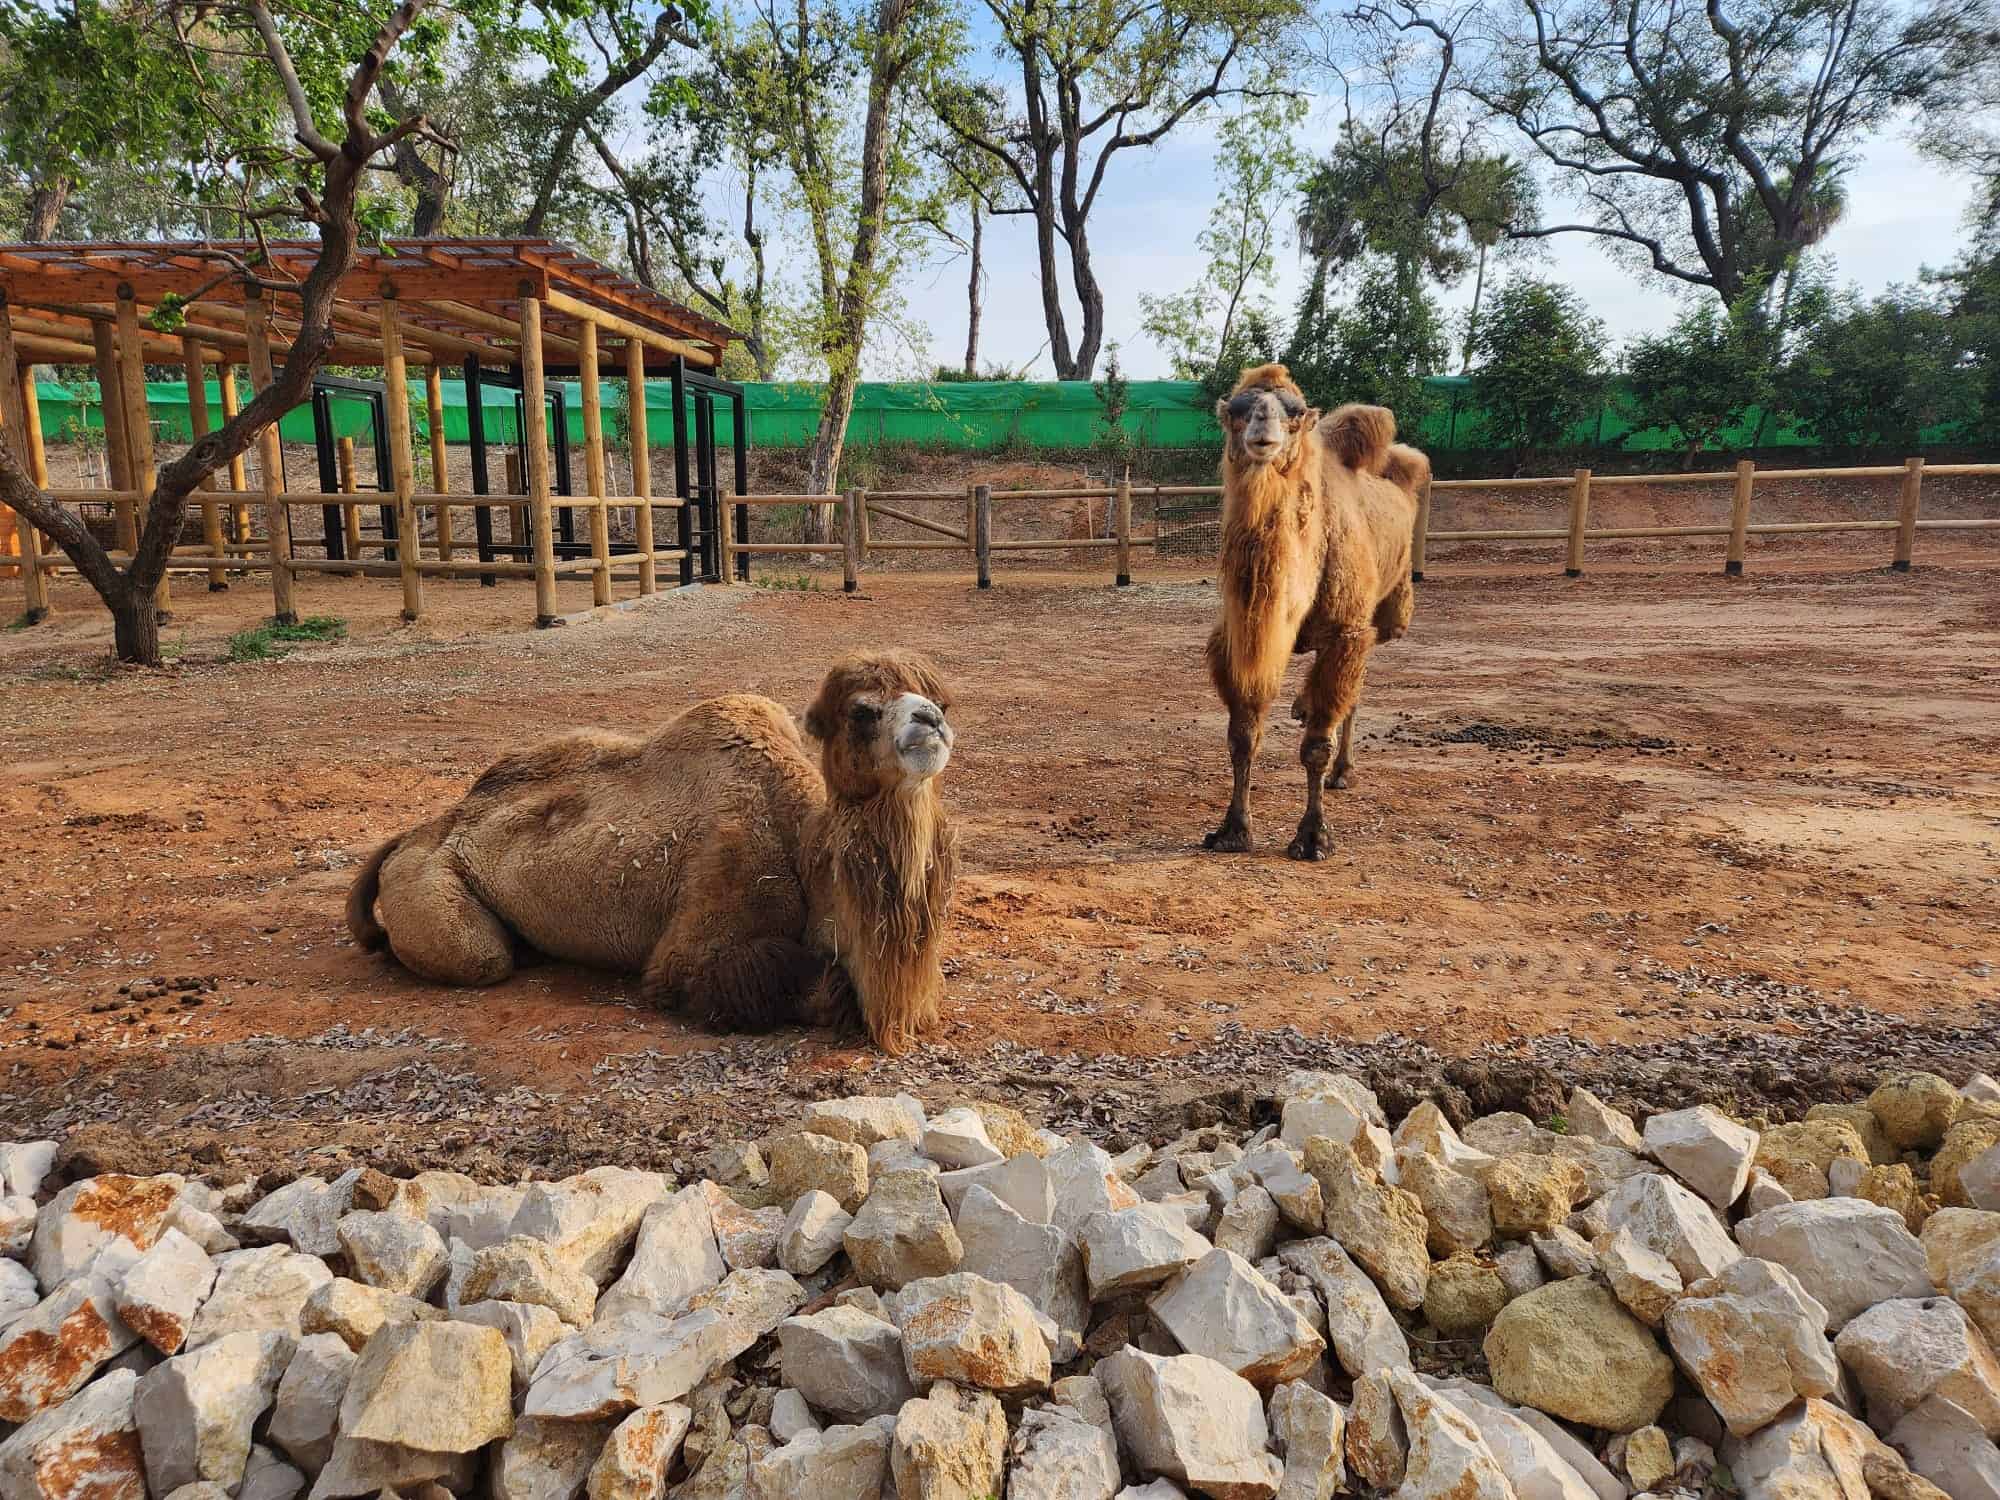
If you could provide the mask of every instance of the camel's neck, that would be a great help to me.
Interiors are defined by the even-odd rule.
[[[943,985],[939,954],[953,876],[953,835],[933,782],[859,801],[830,797],[808,825],[806,847],[810,931],[816,944],[844,967],[857,992],[864,1021],[879,1043],[906,1045],[935,1019]]]
[[[1265,545],[1281,536],[1311,534],[1320,523],[1321,512],[1317,490],[1320,472],[1317,432],[1306,432],[1295,442],[1282,460],[1266,464],[1252,464],[1226,452],[1223,468],[1224,490],[1224,546],[1272,551],[1274,561],[1291,561],[1317,568],[1317,557],[1293,547],[1269,548]]]

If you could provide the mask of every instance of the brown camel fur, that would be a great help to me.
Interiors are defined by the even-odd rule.
[[[1429,474],[1428,460],[1415,449],[1394,443],[1394,416],[1382,407],[1347,404],[1322,421],[1281,364],[1245,369],[1233,392],[1216,407],[1226,438],[1223,460],[1224,508],[1221,574],[1224,613],[1207,646],[1211,677],[1228,711],[1233,790],[1227,814],[1204,846],[1238,853],[1252,847],[1247,807],[1251,765],[1261,744],[1266,708],[1278,692],[1289,655],[1316,653],[1292,712],[1306,724],[1300,755],[1308,776],[1306,809],[1287,854],[1298,860],[1325,858],[1322,786],[1346,787],[1352,762],[1353,716],[1371,647],[1404,634],[1414,605],[1409,566],[1418,492]],[[1328,774],[1334,726],[1340,729],[1339,757]]]
[[[934,666],[916,654],[886,652],[846,657],[831,669],[804,723],[821,748],[817,768],[792,718],[777,702],[747,694],[699,702],[646,738],[580,729],[497,762],[450,811],[381,845],[357,875],[347,904],[347,926],[364,949],[387,948],[413,972],[443,983],[486,986],[510,977],[519,947],[583,964],[642,975],[642,994],[665,1009],[692,1009],[717,1029],[759,1030],[796,1020],[824,1026],[859,1021],[882,1049],[900,1053],[937,1020],[943,983],[939,952],[953,879],[955,840],[936,786],[953,744],[947,692]]]

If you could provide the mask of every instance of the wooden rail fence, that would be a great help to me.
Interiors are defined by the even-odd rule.
[[[1430,480],[1420,493],[1412,556],[1412,577],[1423,581],[1428,545],[1461,542],[1563,542],[1565,573],[1581,577],[1587,543],[1597,541],[1705,537],[1726,538],[1724,572],[1732,577],[1743,573],[1748,537],[1875,530],[1896,532],[1892,567],[1908,571],[1919,531],[2000,530],[2000,518],[1921,518],[1923,478],[2000,474],[2000,463],[1927,463],[1918,457],[1896,466],[1759,470],[1747,459],[1728,471],[1607,476],[1603,482],[1626,486],[1729,484],[1734,488],[1728,523],[1594,528],[1589,523],[1593,471],[1581,468],[1564,477]],[[1220,485],[1134,485],[1128,478],[1114,483],[998,492],[982,484],[951,491],[849,491],[842,495],[771,494],[733,497],[737,519],[724,526],[724,577],[732,576],[732,559],[743,559],[740,576],[747,577],[748,559],[756,555],[841,554],[846,591],[857,590],[862,569],[871,553],[971,551],[979,588],[990,588],[993,553],[1112,548],[1116,586],[1130,584],[1132,551],[1160,543],[1157,501],[1168,498],[1222,498]],[[1900,478],[1896,515],[1867,520],[1752,522],[1751,515],[1757,480]],[[1432,495],[1443,490],[1567,491],[1567,523],[1546,528],[1431,530]],[[1110,507],[1110,536],[1083,538],[997,538],[992,534],[995,504],[1076,499],[1105,500]],[[749,542],[739,533],[750,506],[835,506],[841,518],[841,535],[823,542]],[[958,527],[902,508],[912,503],[955,503],[964,504],[964,524]],[[922,539],[885,539],[870,535],[869,516],[891,519],[927,533]],[[1132,534],[1133,498],[1153,498],[1156,508],[1153,535]]]

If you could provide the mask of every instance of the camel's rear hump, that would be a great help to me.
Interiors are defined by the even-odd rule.
[[[1356,472],[1378,472],[1383,458],[1396,434],[1395,417],[1386,407],[1349,403],[1335,410],[1321,425],[1322,441],[1341,465]]]

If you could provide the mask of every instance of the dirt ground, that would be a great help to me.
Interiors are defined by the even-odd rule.
[[[1137,587],[1113,591],[1097,573],[1007,566],[983,594],[962,573],[895,573],[846,598],[824,573],[809,588],[702,588],[542,633],[525,628],[526,588],[427,583],[435,618],[400,626],[393,583],[302,579],[301,610],[344,617],[349,639],[232,664],[225,641],[269,609],[258,578],[214,596],[182,583],[166,670],[108,667],[105,623],[73,580],[58,585],[54,621],[0,637],[0,1138],[100,1124],[101,1160],[214,1173],[453,1165],[489,1177],[615,1160],[685,1166],[708,1139],[765,1128],[806,1097],[868,1089],[1005,1099],[1052,1123],[1136,1137],[1267,1109],[1271,1081],[1292,1065],[1359,1069],[1395,1102],[1436,1090],[1454,1113],[1514,1106],[1544,1118],[1578,1080],[1634,1106],[1714,1099],[1781,1115],[1862,1089],[1890,1063],[1930,1064],[1956,1078],[2000,1063],[2000,543],[1936,534],[1909,575],[1883,569],[1886,536],[1760,548],[1745,579],[1725,580],[1707,552],[1613,552],[1566,581],[1543,552],[1438,551],[1410,635],[1372,660],[1354,788],[1329,799],[1339,847],[1318,867],[1282,857],[1302,797],[1297,728],[1274,713],[1251,802],[1259,852],[1232,858],[1199,851],[1228,794],[1223,719],[1200,664],[1217,597],[1201,562],[1144,562]],[[800,710],[834,653],[870,642],[924,647],[956,681],[960,743],[945,788],[964,840],[943,1032],[903,1060],[817,1033],[717,1039],[641,1007],[628,979],[546,964],[485,993],[436,989],[349,944],[339,914],[352,869],[374,843],[445,806],[500,752],[577,723],[641,730],[711,692],[756,689]]]

